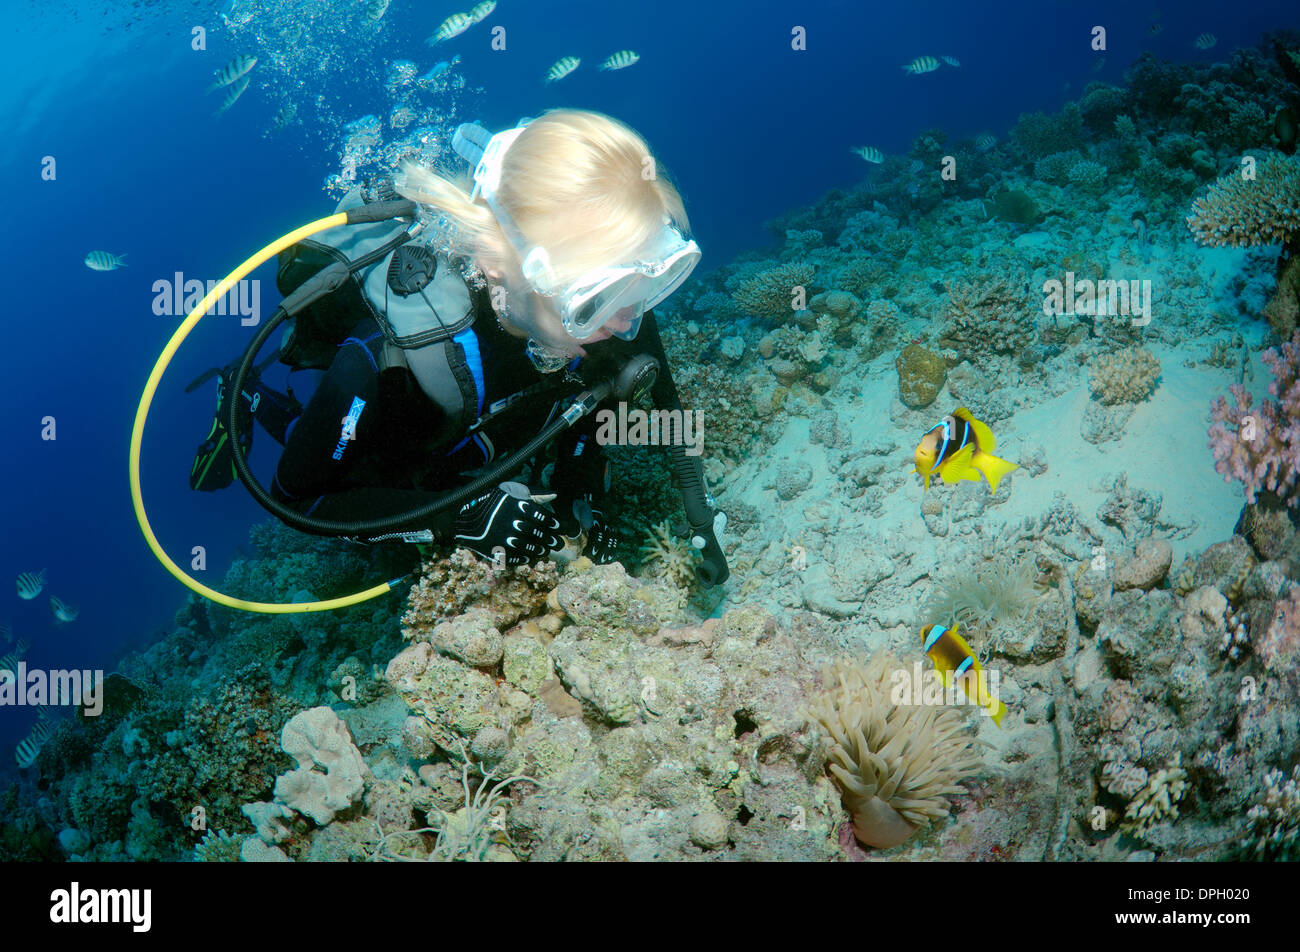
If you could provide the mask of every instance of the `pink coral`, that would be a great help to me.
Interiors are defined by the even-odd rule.
[[[1235,479],[1243,483],[1248,501],[1254,503],[1260,489],[1273,492],[1293,506],[1300,506],[1300,495],[1294,491],[1300,467],[1300,336],[1299,332],[1292,340],[1265,352],[1261,358],[1276,377],[1267,390],[1274,399],[1264,401],[1256,409],[1251,395],[1238,385],[1229,387],[1237,406],[1230,406],[1224,397],[1215,398],[1211,406],[1213,422],[1208,432],[1216,469],[1228,481]]]

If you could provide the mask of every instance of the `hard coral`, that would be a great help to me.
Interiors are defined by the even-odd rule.
[[[1021,277],[1004,276],[977,283],[948,284],[948,322],[941,333],[940,344],[955,349],[964,358],[981,367],[987,366],[996,354],[1023,354],[1035,342],[1037,327],[1027,296],[1026,281]]]
[[[795,309],[794,305],[795,288],[807,288],[813,280],[815,270],[811,265],[794,263],[780,265],[760,272],[742,283],[733,294],[733,300],[747,313],[776,320],[784,320],[793,316]]]
[[[1175,754],[1169,763],[1152,777],[1146,787],[1130,801],[1121,828],[1137,837],[1143,837],[1152,826],[1167,819],[1174,820],[1180,815],[1178,805],[1187,790],[1186,773],[1181,767],[1179,754]]]
[[[897,704],[890,698],[894,672],[904,670],[896,659],[879,653],[865,666],[843,661],[825,675],[829,688],[810,703],[810,716],[829,733],[833,742],[828,767],[841,788],[843,804],[850,813],[855,837],[866,845],[884,849],[900,844],[918,830],[946,817],[950,806],[946,796],[967,792],[957,783],[983,766],[973,737],[963,731],[964,719],[953,709],[941,705]]]
[[[1211,186],[1208,193],[1193,204],[1193,213],[1186,221],[1197,242],[1205,245],[1241,247],[1290,242],[1300,231],[1300,164],[1295,159],[1272,157],[1259,163],[1252,178],[1246,179],[1238,172],[1230,173]]]
[[[1297,473],[1300,468],[1300,333],[1291,340],[1264,353],[1261,357],[1276,377],[1267,390],[1274,399],[1265,399],[1258,408],[1253,406],[1253,396],[1238,384],[1229,386],[1237,405],[1231,407],[1222,396],[1212,402],[1212,424],[1208,431],[1216,469],[1227,481],[1240,480],[1243,484],[1248,502],[1254,503],[1261,488],[1273,492],[1293,506],[1300,505],[1300,495],[1295,492]]]
[[[1265,776],[1265,789],[1259,802],[1246,815],[1257,838],[1254,847],[1255,856],[1260,859],[1285,861],[1300,858],[1300,765],[1293,769],[1290,778],[1285,780],[1282,771],[1272,770]]]
[[[1150,351],[1136,345],[1118,353],[1102,355],[1093,361],[1091,366],[1090,389],[1102,404],[1135,403],[1148,399],[1154,391],[1161,373],[1160,363]]]
[[[669,579],[679,588],[689,590],[696,585],[695,567],[698,563],[695,550],[685,541],[674,536],[666,520],[650,528],[640,552],[643,563],[657,567],[658,573]]]

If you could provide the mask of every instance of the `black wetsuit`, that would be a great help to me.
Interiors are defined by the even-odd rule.
[[[563,408],[563,400],[593,383],[605,359],[630,348],[663,354],[652,314],[645,315],[639,339],[651,338],[653,350],[613,339],[593,345],[589,356],[566,370],[544,375],[537,371],[526,354],[524,340],[504,332],[484,294],[475,295],[477,315],[471,327],[454,338],[455,372],[477,399],[478,415],[491,412],[495,403],[520,393],[526,394],[467,436],[475,414],[449,435],[442,409],[425,395],[411,371],[402,365],[379,370],[383,336],[372,318],[363,319],[340,348],[300,418],[290,427],[270,494],[302,513],[330,520],[348,521],[395,517],[431,502],[435,496],[466,483],[484,464],[520,448]],[[599,498],[606,487],[605,462],[594,437],[596,413],[590,413],[556,440],[557,456],[550,491]],[[451,511],[402,529],[432,529],[438,541],[450,542],[456,512]]]

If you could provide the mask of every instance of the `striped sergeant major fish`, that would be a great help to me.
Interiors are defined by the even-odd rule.
[[[941,55],[940,59],[949,66],[954,67],[960,67],[960,63],[958,59],[949,55]]]
[[[923,436],[914,453],[915,472],[923,476],[927,491],[931,476],[937,473],[945,483],[954,484],[962,480],[979,481],[981,473],[989,483],[992,492],[996,493],[1001,478],[1019,467],[991,454],[996,447],[996,439],[987,425],[975,419],[967,408],[959,408],[953,414],[934,426]]]
[[[1218,42],[1217,38],[1214,34],[1206,32],[1197,36],[1193,44],[1196,49],[1203,51],[1213,48]]]
[[[223,67],[214,72],[214,82],[208,87],[207,93],[231,85],[251,71],[256,65],[258,61],[256,56],[245,54],[240,54]]]
[[[79,615],[80,610],[66,603],[61,599],[56,597],[51,597],[50,602],[51,611],[54,616],[56,623],[69,623],[76,620]]]
[[[496,0],[483,0],[470,10],[468,15],[474,24],[480,22],[490,15],[496,8],[497,4]]]
[[[30,600],[36,598],[44,588],[46,581],[46,570],[42,568],[41,572],[24,572],[17,576],[16,585],[17,596],[25,600]],[[87,265],[94,268],[89,259],[93,256],[108,254],[103,252],[92,252],[87,257]],[[110,269],[96,268],[96,270],[112,270]]]
[[[84,260],[85,265],[92,270],[101,271],[113,271],[120,267],[125,267],[127,262],[123,261],[127,254],[116,255],[100,250],[95,250],[88,253]],[[35,597],[33,595],[23,597]]]
[[[221,115],[233,105],[243,93],[249,84],[250,80],[249,76],[245,75],[230,86],[228,91],[217,110],[213,114],[215,117]]]
[[[913,75],[917,75],[934,71],[940,68],[940,63],[939,59],[933,56],[920,56],[913,60],[912,62],[901,67],[905,71]]]
[[[968,699],[988,711],[994,722],[1000,727],[1007,709],[1003,703],[989,691],[986,674],[968,643],[959,634],[959,624],[955,624],[950,628],[940,624],[931,624],[921,631],[924,653],[930,658],[946,687],[959,686]]]
[[[1,657],[0,658],[0,671],[7,671],[16,674],[18,664],[25,655],[30,646],[30,642],[20,638],[13,650]]]
[[[564,78],[573,72],[579,67],[581,60],[575,56],[567,56],[562,58],[552,65],[546,74],[545,81],[547,83],[555,82]]]
[[[455,13],[442,22],[435,33],[425,41],[430,45],[435,45],[455,37],[463,33],[476,22],[473,17],[465,13]]]
[[[52,732],[53,728],[50,721],[43,719],[39,719],[30,732],[17,746],[15,757],[17,764],[21,769],[25,769],[33,765],[40,751]]]
[[[640,58],[639,54],[631,50],[621,50],[609,56],[598,68],[601,70],[606,70],[610,71],[623,69],[635,64]]]
[[[849,149],[853,154],[857,155],[865,161],[872,164],[881,164],[884,160],[884,156],[882,152],[879,148],[871,146],[862,146]]]

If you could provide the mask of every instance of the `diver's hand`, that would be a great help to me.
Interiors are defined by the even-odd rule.
[[[575,539],[582,533],[586,533],[586,541],[582,554],[597,564],[606,564],[615,560],[614,551],[618,544],[618,538],[608,524],[602,512],[591,507],[591,495],[574,497],[562,495],[554,505],[560,528],[559,532],[564,537]]]
[[[530,564],[546,558],[550,551],[563,546],[558,534],[559,523],[552,514],[538,504],[552,501],[555,496],[534,494],[525,486],[516,482],[505,482],[463,505],[456,519],[454,542],[502,565]]]
[[[605,520],[603,514],[598,510],[592,510],[593,522],[587,533],[587,539],[583,554],[595,564],[607,564],[616,560],[615,551],[619,543],[618,537]]]

